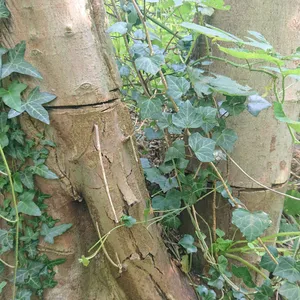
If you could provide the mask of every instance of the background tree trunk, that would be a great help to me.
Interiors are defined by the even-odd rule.
[[[227,119],[227,127],[235,130],[238,135],[238,139],[231,156],[248,174],[263,184],[281,192],[286,190],[286,184],[289,178],[293,147],[291,138],[286,125],[275,120],[273,109],[269,109],[261,112],[258,117],[254,117],[247,112]],[[242,38],[249,35],[248,30],[256,31],[264,35],[269,42],[274,46],[275,51],[285,55],[295,52],[300,43],[299,35],[300,13],[300,1],[284,2],[277,0],[267,0],[239,1],[229,0],[225,3],[231,5],[231,10],[227,12],[217,11],[208,23]],[[272,234],[278,232],[279,224],[283,207],[284,198],[263,188],[244,175],[231,161],[224,165],[223,170],[228,182],[233,188],[233,194],[243,202],[250,211],[264,211],[268,213],[272,221],[271,227],[267,230],[266,234]],[[209,71],[228,76],[232,78],[241,84],[248,85],[263,95],[272,82],[271,78],[264,74],[239,69],[221,62],[215,62],[209,67]],[[218,198],[217,213],[217,227],[225,231],[230,239],[235,229],[231,222],[231,214],[233,210],[230,204]],[[299,83],[287,90],[285,108],[286,114],[296,121],[299,114],[299,106],[297,102],[299,98]],[[212,225],[212,202],[210,197],[199,204],[198,208],[203,217]],[[200,39],[197,49],[193,54],[194,58],[198,57],[203,54],[203,43]],[[213,47],[213,55],[221,57],[226,55]],[[260,258],[256,255],[247,257],[252,263],[256,263]],[[269,91],[268,100],[273,102],[274,98],[273,91]],[[286,87],[293,81],[287,80]],[[300,62],[295,62],[294,68]],[[241,235],[235,237],[240,240]]]
[[[94,225],[98,223],[102,236],[115,226],[115,217],[109,202],[99,161],[99,154],[95,147],[95,133],[92,129],[96,123],[99,127],[102,156],[109,187],[118,221],[124,213],[134,216],[137,220],[143,220],[143,213],[148,196],[139,162],[136,161],[130,138],[133,132],[129,114],[119,99],[120,79],[114,62],[110,43],[105,32],[105,12],[102,0],[55,0],[51,1],[43,0],[21,1],[11,0],[6,2],[12,14],[11,20],[3,24],[1,32],[2,43],[9,48],[22,40],[27,40],[27,59],[40,71],[44,78],[42,82],[32,79],[24,78],[31,86],[40,85],[42,90],[56,94],[57,98],[49,107],[51,126],[46,126],[28,117],[22,117],[22,125],[28,136],[33,136],[38,132],[44,132],[46,136],[58,145],[50,154],[48,165],[61,179],[54,181],[38,180],[38,185],[44,193],[50,193],[52,197],[48,202],[50,213],[65,223],[73,223],[73,229],[56,239],[55,245],[41,244],[40,249],[46,252],[51,258],[65,256],[68,263],[58,266],[56,279],[59,283],[57,287],[48,291],[46,299],[56,300],[63,299],[77,300],[86,299],[112,300],[135,299],[155,300],[162,299],[195,299],[195,293],[168,256],[157,227],[153,226],[149,231],[142,225],[119,229],[113,232],[106,242],[106,248],[114,261],[117,254],[124,268],[121,275],[118,269],[109,264],[102,252],[91,263],[87,268],[78,263],[78,258],[98,239]]]

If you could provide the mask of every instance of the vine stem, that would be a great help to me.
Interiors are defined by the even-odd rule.
[[[17,201],[15,193],[14,186],[12,178],[10,169],[7,162],[2,146],[0,144],[0,153],[4,163],[6,170],[7,175],[9,179],[11,190],[14,208],[15,209],[16,219],[15,224],[16,222],[16,228],[15,247],[15,264],[14,269],[13,288],[13,299],[15,299],[16,293],[16,279],[18,267],[19,243],[19,219],[18,212]]]
[[[102,156],[100,140],[99,133],[99,128],[97,124],[94,125],[96,141],[96,145],[95,145],[99,155],[99,160],[102,172],[104,182],[106,191],[110,204],[115,220],[116,223],[120,222],[118,220],[118,219],[115,208],[114,207],[113,200],[112,200],[108,184],[104,166]]]
[[[240,262],[249,268],[261,275],[264,279],[268,279],[268,277],[259,269],[242,258],[238,256],[231,254],[227,253],[224,255],[228,258],[230,258]]]
[[[300,198],[295,197],[291,195],[277,191],[263,184],[256,180],[252,177],[239,166],[226,151],[222,148],[222,149],[226,154],[230,161],[246,176],[255,183],[264,188],[274,193],[281,195],[285,197],[288,197],[292,199],[300,201]]]

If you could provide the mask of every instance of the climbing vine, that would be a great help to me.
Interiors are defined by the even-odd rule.
[[[31,117],[49,125],[49,116],[47,110],[41,106],[55,99],[55,95],[40,91],[38,86],[31,90],[27,85],[19,81],[19,74],[36,78],[42,79],[41,74],[30,64],[24,60],[25,48],[25,42],[21,42],[10,50],[0,46],[0,144],[0,225],[0,294],[10,287],[9,282],[13,284],[12,293],[12,300],[27,300],[37,295],[42,300],[44,290],[56,286],[54,266],[64,263],[65,258],[51,260],[44,254],[40,254],[38,247],[40,240],[53,245],[55,237],[60,235],[70,228],[72,224],[65,224],[57,225],[58,220],[48,214],[46,200],[52,196],[44,194],[36,187],[34,177],[39,176],[51,180],[59,178],[45,164],[51,148],[56,147],[52,141],[45,139],[42,132],[32,138],[28,138],[20,126],[19,115],[26,113]],[[0,1],[0,18],[9,18],[9,13],[3,1]],[[9,254],[14,251],[14,256]]]
[[[300,288],[296,282],[300,280],[299,257],[299,227],[289,231],[287,227],[279,233],[271,236],[262,236],[271,223],[269,215],[261,211],[250,212],[241,200],[232,195],[232,189],[218,167],[220,161],[230,161],[243,171],[245,175],[254,180],[229,156],[239,136],[225,124],[227,119],[246,111],[255,118],[265,109],[270,109],[273,105],[274,117],[279,121],[285,123],[295,143],[299,143],[295,133],[300,132],[300,122],[289,119],[284,110],[286,89],[295,83],[286,86],[286,79],[300,80],[300,68],[292,69],[287,65],[300,59],[300,50],[287,56],[278,53],[260,32],[249,31],[247,37],[243,39],[221,29],[209,25],[205,19],[217,10],[229,10],[230,6],[224,4],[223,0],[184,1],[180,0],[119,1],[111,0],[106,3],[111,25],[108,29],[113,41],[120,73],[123,80],[123,96],[130,109],[138,115],[137,128],[139,134],[149,141],[157,141],[166,146],[162,161],[155,165],[145,157],[141,159],[142,164],[151,195],[144,221],[130,222],[129,226],[142,223],[149,226],[159,221],[169,230],[179,229],[182,221],[181,213],[186,210],[195,229],[195,235],[186,234],[178,241],[182,270],[189,275],[192,254],[200,251],[210,267],[208,275],[202,275],[202,284],[193,283],[200,299],[217,299],[217,293],[221,294],[223,299],[271,299],[276,293],[288,299],[300,298]],[[236,241],[217,228],[213,211],[214,224],[210,226],[195,209],[195,204],[211,194],[214,202],[218,193],[233,206],[232,222],[246,239]],[[210,66],[216,62],[220,62],[253,72],[261,73],[270,78],[271,84],[264,95],[260,95],[254,88],[241,84],[230,78],[210,71]],[[251,265],[240,254],[250,253],[262,257],[259,266]],[[200,38],[204,47],[203,56],[194,58],[193,52]],[[95,253],[101,250],[110,233],[97,241],[98,248]],[[251,277],[255,273],[263,279],[263,285],[257,286]],[[236,285],[231,276],[240,278],[249,290]],[[208,236],[200,229],[199,220],[208,226]],[[290,193],[288,201],[299,202],[299,197]],[[272,104],[265,98],[271,94],[275,100]],[[190,159],[197,160],[197,167],[191,166]],[[277,247],[267,246],[277,238]],[[80,260],[85,264],[95,255]],[[268,278],[262,269],[271,272],[272,276]],[[154,212],[155,217],[150,220],[149,213]],[[293,248],[282,247],[291,243]],[[229,264],[228,259],[238,264]],[[223,55],[215,55],[219,50]],[[268,188],[273,192],[284,194]]]

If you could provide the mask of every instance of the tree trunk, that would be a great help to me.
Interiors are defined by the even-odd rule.
[[[124,213],[135,217],[138,221],[143,219],[145,200],[149,197],[146,191],[143,173],[135,157],[134,143],[131,138],[133,130],[128,112],[120,101],[119,89],[121,84],[113,58],[111,46],[105,31],[106,23],[103,0],[86,0],[20,1],[12,0],[6,2],[12,14],[11,20],[5,23],[1,31],[2,43],[10,48],[23,39],[27,41],[27,58],[43,75],[44,81],[23,78],[31,85],[40,85],[41,90],[51,92],[57,95],[57,99],[51,103],[49,107],[51,126],[46,126],[26,116],[22,118],[22,126],[28,135],[32,136],[39,132],[44,132],[46,137],[54,141],[57,146],[51,153],[47,163],[50,169],[57,173],[60,179],[55,181],[38,180],[38,185],[44,193],[52,194],[52,198],[47,203],[53,216],[65,223],[73,223],[72,229],[57,239],[55,245],[41,244],[40,249],[46,252],[51,258],[65,256],[68,263],[58,266],[56,278],[59,283],[54,289],[48,291],[46,298],[51,300],[68,299],[72,300],[91,299],[107,300],[140,299],[150,300],[167,299],[196,299],[194,292],[170,259],[162,242],[159,229],[153,225],[148,231],[144,225],[137,225],[130,228],[119,228],[111,234],[105,244],[107,250],[112,259],[116,261],[116,253],[123,266],[122,273],[109,263],[101,251],[87,268],[79,264],[78,260],[98,238],[95,227],[98,223],[102,235],[111,230]],[[98,125],[103,163],[108,184],[106,185],[99,159],[99,152],[96,148],[94,125]],[[108,199],[107,186],[112,197],[115,215]]]
[[[293,147],[291,137],[285,124],[277,121],[274,117],[273,108],[260,112],[259,117],[254,117],[245,112],[238,116],[227,118],[227,127],[235,130],[238,135],[238,139],[231,156],[249,175],[266,186],[282,192],[286,190],[286,184],[289,178]],[[222,11],[216,12],[209,21],[210,24],[242,38],[247,35],[248,30],[256,31],[262,33],[273,46],[275,50],[282,54],[287,55],[295,51],[300,42],[298,33],[300,12],[300,1],[287,2],[283,3],[279,0],[269,0],[239,1],[229,0],[225,3],[231,5],[231,10],[227,12]],[[270,216],[272,223],[266,234],[278,233],[284,198],[267,190],[258,185],[242,173],[231,161],[223,166],[223,173],[229,183],[233,188],[233,194],[241,200],[250,211],[266,211]],[[209,67],[209,71],[228,76],[244,85],[248,85],[258,91],[261,95],[265,93],[267,87],[271,82],[271,78],[264,74],[242,70],[220,62],[215,62]],[[217,227],[225,231],[230,238],[235,230],[231,222],[231,215],[233,208],[220,198],[216,209],[217,219]],[[295,85],[286,91],[286,99],[285,110],[292,119],[297,119],[299,114],[299,105],[297,105],[297,90],[300,85]],[[199,211],[212,224],[212,209],[211,198],[200,203]],[[200,41],[197,54],[194,50],[194,58],[198,57],[203,49],[203,42]],[[260,257],[256,256],[246,256],[251,263],[257,263]],[[223,53],[213,48],[213,56],[226,57]],[[268,100],[274,100],[274,95],[269,91]],[[286,83],[287,87],[292,81],[291,80]],[[235,237],[241,239],[240,234]]]

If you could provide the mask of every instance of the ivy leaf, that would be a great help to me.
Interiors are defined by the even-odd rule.
[[[213,154],[215,147],[216,142],[211,139],[203,137],[198,133],[193,133],[189,138],[189,145],[194,152],[197,158],[202,162],[212,162],[214,159],[214,154]]]
[[[157,125],[162,129],[162,130],[167,128],[168,132],[171,134],[180,134],[182,131],[182,129],[177,127],[173,124],[172,117],[173,114],[165,112],[163,112],[158,119]]]
[[[265,253],[262,257],[259,265],[263,268],[270,272],[274,272],[275,269],[277,265],[276,264],[272,259],[268,253]],[[278,256],[278,252],[276,247],[272,246],[267,246],[269,250],[273,256],[273,257],[277,258]]]
[[[247,86],[243,86],[239,84],[235,81],[228,77],[220,75],[215,75],[216,78],[211,79],[209,83],[209,84],[213,90],[222,94],[232,96],[249,96],[255,94],[257,93],[251,89],[251,88]]]
[[[0,295],[2,292],[4,287],[6,286],[7,282],[6,281],[2,281],[0,284]]]
[[[300,214],[300,202],[294,199],[288,197],[288,195],[290,195],[294,197],[300,198],[300,193],[296,190],[290,190],[286,192],[287,197],[286,195],[284,202],[284,211],[288,214],[294,216]]]
[[[274,292],[272,288],[271,282],[268,278],[261,286],[256,288],[257,292],[255,295],[255,296],[254,300],[267,300],[271,299],[274,293]]]
[[[17,300],[30,300],[32,295],[32,292],[31,291],[27,289],[19,288],[17,292],[16,299]]]
[[[175,159],[185,158],[185,150],[184,141],[182,140],[175,140],[177,141],[173,142],[172,146],[168,148],[168,149],[165,155],[165,162]]]
[[[29,189],[34,189],[34,185],[33,174],[31,170],[32,169],[27,168],[26,167],[24,171],[20,171],[20,179],[23,184],[24,185]]]
[[[233,147],[235,143],[238,138],[237,134],[231,129],[225,129],[221,132],[217,131],[218,132],[214,132],[212,138],[216,143],[216,145],[221,147],[230,152],[233,150]]]
[[[31,259],[35,259],[38,253],[38,251],[37,247],[39,243],[39,242],[37,239],[36,241],[28,243],[28,244],[23,247],[25,248],[23,248],[25,252],[27,252],[29,258]]]
[[[30,64],[24,60],[24,56],[26,48],[26,46],[25,41],[22,41],[22,42],[16,45],[15,48],[9,50],[8,55],[8,62],[4,64],[3,63],[2,70],[1,79],[2,79],[10,75],[11,73],[16,72],[20,74],[27,75],[40,79],[42,79],[42,77],[40,73]]]
[[[174,125],[180,128],[199,128],[202,124],[202,120],[197,113],[196,109],[194,108],[189,100],[186,100],[180,107],[179,112],[175,114],[173,114],[172,118]]]
[[[215,300],[216,298],[216,293],[212,290],[206,289],[208,288],[203,285],[198,285],[200,286],[197,286],[196,290],[199,295],[200,295],[202,300]]]
[[[3,229],[0,229],[0,246],[1,244],[0,250],[0,254],[4,254],[2,253],[9,251],[7,250],[13,249],[14,238],[11,230],[8,231]]]
[[[250,288],[255,288],[256,286],[253,281],[250,273],[247,267],[242,266],[240,267],[233,265],[232,266],[232,272],[236,277],[244,279],[243,280],[244,284]]]
[[[58,176],[56,174],[49,170],[49,169],[46,165],[42,164],[32,167],[32,169],[33,173],[47,179],[58,179]]]
[[[14,186],[14,190],[18,193],[22,193],[23,191],[23,187],[20,179],[20,175],[19,172],[15,172],[17,173],[14,173],[13,178]]]
[[[272,106],[267,100],[258,95],[252,95],[248,97],[247,111],[248,110],[253,116],[257,117],[259,113],[263,110],[268,108]]]
[[[300,280],[300,262],[296,262],[294,258],[290,257],[279,257],[278,260],[278,264],[275,269],[273,274],[289,281],[292,283],[296,283],[295,282]]]
[[[125,224],[124,225],[129,228],[133,226],[136,222],[136,219],[130,216],[124,215],[121,217],[121,221]]]
[[[177,190],[173,189],[169,191],[168,191],[166,195],[166,197],[160,196],[155,196],[152,200],[152,208],[155,210],[162,211],[176,209],[180,208],[181,204],[181,193]]]
[[[232,218],[232,223],[237,226],[249,242],[253,241],[258,237],[271,225],[271,221],[268,214],[264,213],[266,212],[259,211],[251,213],[250,211],[244,209],[238,208],[233,211]]]
[[[54,238],[62,234],[72,227],[72,224],[64,224],[60,225],[50,228],[44,223],[42,225],[41,231],[41,235],[45,237],[44,238],[45,242],[52,244],[54,243]]]
[[[128,30],[127,23],[125,22],[116,22],[116,23],[109,27],[107,30],[108,33],[120,33],[122,35],[126,34]]]
[[[31,242],[33,240],[37,240],[39,236],[39,232],[38,231],[34,232],[32,228],[28,226],[26,227],[25,228],[25,235],[20,237],[20,240],[25,242],[26,243]]]
[[[207,133],[213,129],[214,127],[218,125],[218,123],[216,119],[217,110],[216,108],[200,106],[200,107],[197,108],[197,112],[201,118],[202,119],[202,123],[201,128]]]
[[[222,108],[226,110],[230,115],[234,116],[239,114],[246,109],[245,103],[246,99],[246,97],[242,96],[227,96],[226,99],[226,101],[222,102],[221,107]]]
[[[202,0],[201,3],[202,4],[206,5],[206,6],[214,8],[220,10],[228,10],[230,9],[230,5],[226,5],[224,4],[224,0]]]
[[[1,96],[4,103],[9,107],[19,112],[22,112],[22,107],[21,109],[22,104],[21,97],[21,93],[27,88],[27,84],[18,83],[17,81],[13,81],[8,87],[8,91],[2,88],[0,88],[0,96]]]
[[[300,122],[294,121],[287,117],[284,112],[282,104],[278,102],[275,102],[273,103],[274,107],[274,114],[276,119],[282,122],[284,122],[286,123],[297,132],[300,132]]]
[[[22,194],[19,197],[20,200],[18,204],[18,211],[25,214],[32,216],[41,216],[41,211],[38,206],[34,203],[33,198],[34,200],[35,191],[27,191]]]
[[[186,94],[190,87],[190,83],[183,77],[179,77],[168,75],[170,76],[166,76],[166,78],[168,86],[167,94],[171,97],[175,99],[179,99],[184,95]]]
[[[231,34],[212,26],[203,26],[195,24],[195,23],[184,22],[180,25],[182,26],[204,35],[208,37],[213,38],[216,40],[220,40],[230,42],[241,42],[242,40],[238,38]]]
[[[162,55],[152,55],[154,56],[144,57],[140,57],[135,60],[135,63],[138,70],[142,70],[153,75],[157,75],[155,74],[160,70],[160,66],[165,63],[164,56]]]
[[[164,217],[161,222],[162,224],[163,225],[170,228],[177,229],[180,227],[181,223],[180,219],[176,216],[175,215],[171,215],[171,216]]]
[[[27,285],[33,289],[37,290],[41,288],[42,286],[41,282],[39,278],[40,277],[36,275],[34,276],[30,276],[26,283]]]
[[[4,18],[8,18],[10,15],[10,13],[5,4],[5,1],[4,0],[0,0],[0,19]],[[0,66],[1,68],[1,64]]]
[[[284,282],[282,286],[279,289],[279,294],[285,297],[286,297],[287,300],[291,300],[300,299],[300,287],[296,284],[295,284],[288,282]]]
[[[160,99],[140,99],[137,104],[140,109],[140,114],[142,119],[158,119],[160,116],[162,112],[162,103]]]
[[[177,243],[179,244],[184,248],[185,248],[188,254],[191,253],[196,253],[197,251],[197,250],[196,246],[193,245],[194,241],[194,239],[191,235],[185,234],[184,237]]]

